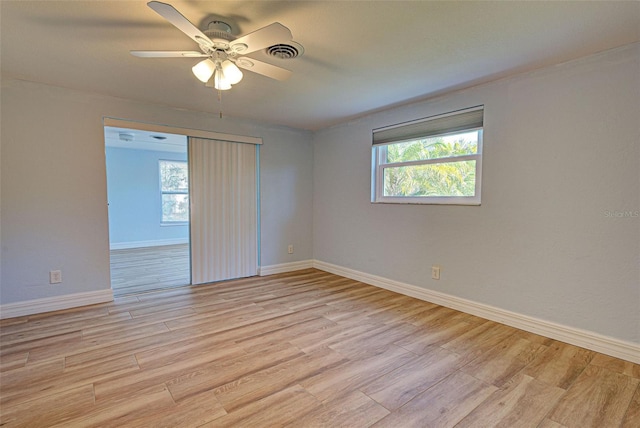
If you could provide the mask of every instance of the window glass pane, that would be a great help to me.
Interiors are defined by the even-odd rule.
[[[478,131],[467,132],[451,135],[434,137],[388,145],[386,146],[387,154],[387,158],[386,163],[393,163],[433,159],[476,154],[478,153]]]
[[[188,170],[187,163],[178,161],[160,161],[160,167],[161,185],[162,191],[188,192]]]
[[[187,194],[162,194],[162,222],[189,222],[189,198]]]
[[[447,162],[433,164],[398,167],[388,167],[384,169],[384,196],[389,197],[441,196],[475,196],[475,186],[476,160],[469,161]]]

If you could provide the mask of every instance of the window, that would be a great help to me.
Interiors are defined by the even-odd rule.
[[[480,205],[481,187],[483,120],[483,107],[475,108],[379,129],[373,131],[372,170],[372,202],[391,203],[440,204]]]
[[[160,160],[159,163],[161,191],[162,213],[162,223],[174,224],[179,223],[185,223],[189,221],[189,209],[188,166],[187,162]]]

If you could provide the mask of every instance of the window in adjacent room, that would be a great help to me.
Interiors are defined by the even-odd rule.
[[[159,162],[162,215],[162,224],[174,224],[185,223],[189,221],[189,198],[188,175],[188,163],[183,161],[161,160]]]
[[[480,205],[481,195],[482,149],[483,141],[483,107],[481,106],[378,129],[373,131],[372,169],[372,202],[387,203],[439,204]]]

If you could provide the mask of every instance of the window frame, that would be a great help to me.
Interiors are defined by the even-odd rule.
[[[160,196],[160,226],[175,226],[188,225],[190,220],[182,221],[178,220],[174,221],[170,220],[165,220],[163,208],[164,195],[186,195],[190,204],[189,184],[189,180],[187,180],[187,187],[186,191],[174,190],[163,190],[162,173],[162,163],[177,163],[184,164],[187,170],[188,175],[188,161],[168,159],[158,159],[158,173]]]
[[[416,137],[405,139],[400,139],[382,144],[374,144],[372,148],[372,176],[371,203],[407,204],[442,205],[481,205],[483,141],[484,126],[470,126],[469,128],[429,135],[425,137]],[[474,196],[384,196],[384,173],[387,168],[395,168],[407,166],[415,166],[439,164],[445,164],[460,161],[476,160],[476,168]],[[424,139],[463,134],[470,132],[478,132],[477,154],[442,157],[438,158],[391,163],[386,163],[387,146]],[[447,116],[452,114],[438,115],[438,117]]]

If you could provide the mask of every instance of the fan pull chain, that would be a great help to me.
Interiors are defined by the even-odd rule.
[[[218,90],[218,98],[220,111],[219,112],[219,118],[221,119],[223,118],[222,107],[222,91],[220,90]]]

